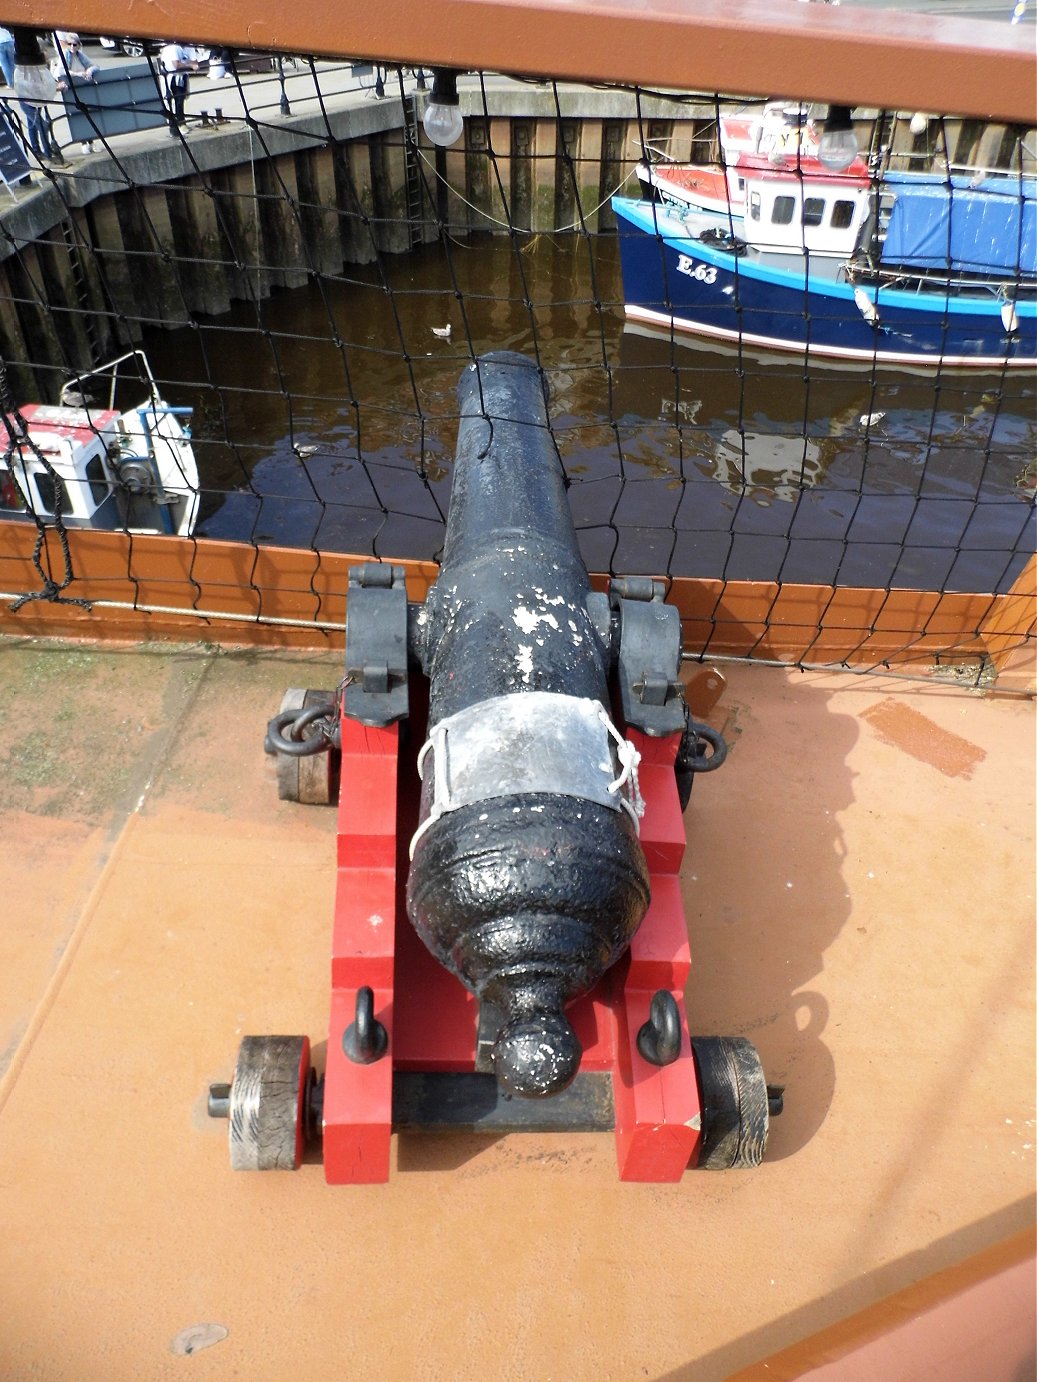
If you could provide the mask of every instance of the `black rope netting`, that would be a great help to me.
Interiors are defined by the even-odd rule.
[[[186,534],[197,548],[211,541],[435,561],[442,539],[457,422],[456,383],[465,366],[488,350],[518,350],[536,360],[551,391],[550,417],[584,557],[591,571],[790,586],[931,592],[995,597],[1009,592],[1034,551],[1034,372],[1016,363],[1033,331],[1033,131],[882,112],[854,122],[872,188],[860,197],[861,216],[888,238],[889,206],[877,173],[901,165],[962,200],[983,166],[1002,191],[1017,185],[1019,252],[992,289],[999,313],[983,368],[960,367],[960,303],[977,290],[948,240],[941,310],[931,313],[937,346],[919,361],[886,362],[888,293],[921,291],[919,268],[866,278],[860,252],[839,281],[876,343],[871,359],[832,356],[825,305],[810,291],[827,270],[800,230],[802,341],[777,351],[761,347],[777,318],[749,289],[753,201],[736,202],[738,166],[721,136],[729,113],[760,120],[765,103],[467,74],[460,79],[463,137],[451,148],[430,144],[420,124],[433,74],[370,64],[220,55],[220,78],[195,77],[184,126],[169,133],[163,101],[100,105],[74,80],[50,122],[69,159],[62,168],[27,157],[28,178],[10,178],[0,218],[0,347],[17,403],[55,404],[69,379],[89,401],[92,375],[108,359],[143,348],[163,401],[190,410],[199,501]],[[677,211],[651,174],[718,169],[729,203],[678,274],[704,282],[728,253],[733,288],[716,333],[683,330],[674,263],[662,266],[663,312],[625,313],[635,295],[624,239],[634,234],[614,196],[631,199],[649,216],[644,263],[660,260]],[[74,527],[25,488],[8,451],[0,478],[4,516]],[[769,178],[809,225],[812,186],[800,143]],[[161,58],[147,54],[135,66],[162,97]],[[17,101],[2,103],[12,142],[25,132]],[[801,125],[825,116],[804,106]]]

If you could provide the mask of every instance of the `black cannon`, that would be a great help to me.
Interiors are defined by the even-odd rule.
[[[429,949],[473,991],[499,1024],[491,1058],[499,1082],[508,1092],[529,1096],[551,1095],[569,1084],[579,1067],[581,1048],[563,1010],[568,1003],[590,990],[628,945],[649,904],[648,870],[638,840],[636,801],[630,796],[632,753],[610,716],[611,615],[604,598],[595,599],[577,545],[560,461],[547,421],[544,388],[538,369],[522,356],[498,352],[467,368],[459,387],[461,418],[441,575],[428,596],[421,631],[421,661],[430,683],[429,735],[421,763],[422,801],[407,890],[409,917]]]

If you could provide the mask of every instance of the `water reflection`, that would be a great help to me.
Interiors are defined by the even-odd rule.
[[[823,479],[829,458],[834,454],[833,444],[806,438],[777,436],[773,434],[733,429],[724,432],[717,444],[712,462],[708,465],[713,479],[734,494],[743,494],[763,508],[775,501],[795,503],[801,490],[811,487]]]
[[[868,373],[746,357],[625,328],[615,239],[542,236],[449,241],[323,280],[147,340],[148,355],[174,401],[195,404],[195,448],[206,491],[199,533],[216,537],[408,557],[433,558],[441,541],[456,432],[456,382],[473,354],[512,348],[540,358],[550,381],[552,421],[585,558],[593,569],[661,572],[692,576],[972,590],[1006,590],[1033,548],[1034,383],[1030,379]]]

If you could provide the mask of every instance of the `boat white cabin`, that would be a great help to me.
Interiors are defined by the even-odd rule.
[[[739,234],[749,244],[763,250],[847,258],[853,253],[872,206],[870,180],[851,174],[837,174],[822,169],[822,175],[804,170],[792,177],[782,171],[746,170],[746,207]]]
[[[171,407],[161,399],[143,353],[135,351],[72,382],[63,392],[60,405],[29,403],[5,417],[7,444],[0,458],[0,518],[31,521],[52,519],[58,511],[65,526],[187,536],[193,529],[199,505],[198,472],[187,426],[192,409]],[[122,412],[116,407],[94,407],[86,387],[109,386],[108,403],[115,403],[116,386],[127,384],[127,362],[133,365],[132,385],[148,394],[143,402]]]
[[[870,211],[871,180],[866,162],[858,156],[839,173],[823,165],[818,156],[820,134],[803,105],[773,102],[757,113],[720,116],[719,162],[702,165],[661,161],[639,164],[636,173],[645,190],[679,214],[703,213],[727,219],[731,235],[762,250],[845,258],[852,254]]]

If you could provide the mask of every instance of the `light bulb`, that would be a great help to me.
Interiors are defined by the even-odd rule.
[[[58,93],[56,81],[46,65],[20,63],[15,67],[13,75],[13,88],[16,95],[27,100],[44,102],[54,99]]]
[[[859,146],[853,127],[850,108],[832,105],[818,145],[818,160],[832,172],[841,172],[848,168],[858,154]]]
[[[912,115],[909,126],[911,134],[917,137],[925,131],[928,125],[928,116],[922,112],[916,112]]]
[[[457,142],[463,132],[464,122],[459,107],[457,88],[457,73],[446,69],[434,69],[433,86],[423,118],[423,126],[428,139],[439,147],[446,148]]]
[[[445,148],[457,142],[463,131],[463,118],[457,105],[445,105],[437,103],[429,103],[423,117],[423,127],[429,139],[438,146]]]

